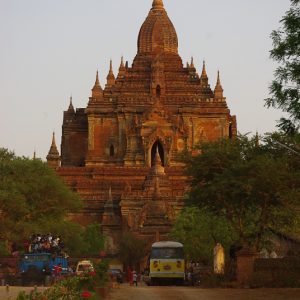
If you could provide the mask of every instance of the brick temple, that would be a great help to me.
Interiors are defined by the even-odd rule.
[[[71,99],[68,109],[64,112],[62,130],[61,156],[57,150],[54,134],[47,160],[48,164],[61,176],[71,189],[77,192],[84,201],[85,206],[82,212],[71,215],[73,219],[84,225],[96,222],[102,224],[103,231],[110,237],[109,242],[110,251],[114,251],[119,237],[123,231],[128,230],[134,232],[151,243],[159,233],[161,240],[166,237],[176,217],[184,205],[184,195],[188,189],[188,185],[181,154],[185,150],[192,150],[200,142],[213,140],[223,137],[231,137],[236,135],[236,117],[230,115],[218,73],[215,89],[211,90],[204,62],[200,77],[192,61],[184,66],[181,58],[178,53],[178,41],[176,31],[164,7],[162,0],[154,0],[148,15],[139,32],[137,53],[131,66],[121,58],[118,74],[114,75],[111,62],[105,86],[101,86],[97,72],[95,81],[87,107],[74,109]]]

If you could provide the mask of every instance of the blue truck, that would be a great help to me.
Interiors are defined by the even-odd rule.
[[[57,256],[50,253],[27,253],[23,255],[19,265],[19,271],[21,275],[22,284],[25,285],[33,283],[36,284],[44,284],[49,282],[52,273],[54,269],[54,266],[58,266],[60,264],[62,270],[61,274],[66,274],[68,271],[68,262],[66,258],[61,256]]]

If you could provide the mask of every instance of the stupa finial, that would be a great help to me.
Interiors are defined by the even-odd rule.
[[[201,77],[204,77],[202,78],[207,77],[206,68],[206,64],[204,59],[203,61],[203,65]]]
[[[217,82],[215,87],[214,94],[215,98],[223,98],[223,90],[220,79],[220,73],[218,69]]]
[[[109,71],[109,72],[107,76],[107,82],[106,87],[112,87],[115,83],[115,77],[113,72],[112,61],[113,60],[110,60]]]
[[[93,86],[98,87],[100,86],[99,77],[98,71],[97,69],[96,76],[95,85]]]
[[[74,114],[75,110],[72,102],[72,95],[71,93],[70,100],[68,110],[69,112],[73,112]]]
[[[47,162],[49,166],[54,168],[58,167],[60,163],[60,159],[59,152],[58,152],[55,140],[55,134],[53,131],[52,137],[52,141],[50,149],[46,158],[47,158]]]
[[[103,92],[100,84],[98,71],[97,69],[95,83],[93,88],[92,89],[92,97],[95,98],[101,97]]]
[[[165,172],[164,173],[164,168],[162,163],[161,156],[159,152],[159,147],[157,144],[156,149],[153,161],[152,169],[154,174],[164,174]]]
[[[55,133],[53,130],[52,137],[52,141],[51,146],[56,147],[55,134]]]
[[[163,9],[164,7],[163,0],[153,0],[152,8],[155,9]]]
[[[192,55],[191,60],[191,62],[190,67],[193,68],[194,68],[194,60]]]
[[[220,72],[218,69],[217,78],[217,85],[221,85],[220,78]]]

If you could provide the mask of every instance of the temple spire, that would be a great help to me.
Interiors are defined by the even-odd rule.
[[[112,60],[110,60],[110,65],[109,72],[107,76],[107,82],[106,87],[112,87],[115,83],[115,77],[113,73],[112,62]]]
[[[120,69],[126,68],[125,67],[123,57],[122,55],[121,58]]]
[[[47,160],[47,164],[50,166],[48,167],[54,168],[59,167],[60,163],[60,158],[59,153],[57,149],[55,138],[55,134],[53,131],[52,140],[52,141],[50,149],[46,158]]]
[[[190,68],[195,68],[194,65],[194,60],[192,55],[191,60]]]
[[[158,150],[158,146],[157,145],[156,150],[154,162],[154,164],[161,165],[162,165],[160,155]]]
[[[219,99],[223,98],[223,90],[220,80],[220,73],[218,70],[217,81],[216,86],[214,92],[214,97]]]
[[[204,60],[203,62],[203,66],[201,76],[201,78],[208,78],[206,71],[206,64]]]
[[[201,75],[200,79],[200,83],[203,88],[205,88],[209,87],[208,80],[208,78],[206,70],[206,64],[204,60],[203,62],[203,66]]]
[[[56,145],[55,136],[55,132],[53,132],[52,137],[52,142],[51,147],[55,147],[57,149]]]
[[[97,69],[95,83],[93,88],[92,91],[92,97],[95,98],[96,98],[103,95],[103,92],[100,84],[98,71]]]
[[[220,86],[221,85],[220,80],[220,73],[218,69],[217,81],[217,85]]]
[[[113,73],[112,66],[112,60],[110,60],[110,67],[109,72],[110,74]]]
[[[152,169],[154,174],[156,175],[160,174],[164,174],[165,173],[164,168],[162,164],[161,158],[158,150],[158,146],[157,146],[155,155],[154,157]]]
[[[96,74],[96,78],[94,87],[100,87],[99,77],[98,70],[97,70]]]
[[[70,97],[70,101],[68,109],[68,113],[69,112],[75,113],[75,110],[73,106],[72,99],[72,94]]]
[[[106,202],[105,203],[104,208],[104,212],[102,218],[102,226],[105,226],[104,230],[107,230],[111,227],[109,226],[114,226],[119,223],[114,212],[114,207],[112,193],[111,185],[108,192],[108,197]]]
[[[153,0],[152,9],[164,9],[164,5],[162,0]]]
[[[119,69],[118,78],[121,79],[125,77],[126,69],[124,63],[123,57],[122,55],[120,64]]]

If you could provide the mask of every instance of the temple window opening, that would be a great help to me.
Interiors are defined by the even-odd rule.
[[[113,157],[115,153],[114,147],[112,144],[110,147],[110,156]]]

